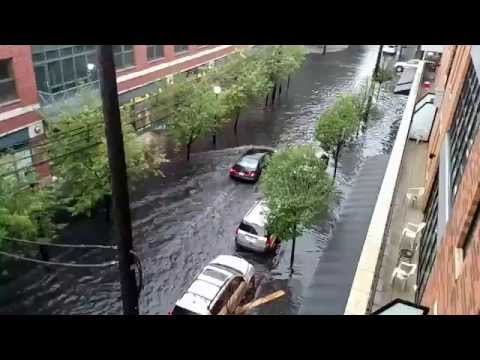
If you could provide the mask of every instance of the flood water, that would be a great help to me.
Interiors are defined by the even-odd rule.
[[[190,162],[184,161],[184,153],[168,151],[171,161],[164,169],[165,177],[151,177],[132,191],[132,212],[135,250],[142,261],[145,286],[140,298],[140,313],[145,314],[166,314],[205,264],[219,254],[234,254],[244,257],[255,266],[259,296],[280,289],[287,293],[283,298],[255,309],[254,314],[296,314],[302,302],[302,296],[329,241],[333,241],[331,231],[342,204],[359,169],[367,157],[390,151],[407,96],[391,94],[389,83],[377,100],[379,111],[371,120],[368,129],[343,151],[337,175],[338,198],[332,208],[329,219],[297,240],[294,273],[289,271],[290,242],[283,243],[274,256],[264,256],[235,250],[234,241],[235,230],[244,214],[261,194],[258,186],[232,181],[228,175],[228,168],[245,149],[246,145],[253,144],[277,147],[288,144],[313,143],[316,118],[341,94],[350,91],[365,77],[372,73],[378,50],[378,46],[351,46],[347,49],[325,55],[309,54],[303,67],[292,79],[288,93],[284,89],[278,104],[272,109],[264,110],[263,101],[242,114],[237,137],[230,126],[217,136],[216,148],[212,148],[211,139],[205,139],[195,144]],[[31,270],[7,286],[8,295],[0,306],[0,313],[59,314],[121,314],[120,289],[117,266],[100,269],[53,269],[48,273],[41,268]],[[66,242],[112,243],[112,228],[99,217],[98,219],[82,221],[68,228],[65,235]],[[62,261],[73,257],[78,262],[93,263],[112,259],[112,254],[105,249],[86,252],[72,252],[61,256]]]

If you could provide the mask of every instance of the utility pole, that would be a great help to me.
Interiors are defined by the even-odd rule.
[[[108,156],[111,176],[114,223],[118,238],[119,264],[123,311],[124,315],[138,315],[138,297],[133,254],[131,252],[133,247],[132,242],[132,233],[129,201],[128,184],[122,131],[117,89],[116,76],[112,45],[98,45],[97,50],[97,55],[102,103],[108,152]]]

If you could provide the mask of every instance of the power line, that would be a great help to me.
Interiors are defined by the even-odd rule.
[[[15,254],[8,253],[0,250],[0,255],[3,255],[7,257],[13,258],[17,260],[21,260],[46,265],[50,265],[70,267],[79,268],[86,268],[91,267],[98,268],[112,266],[118,264],[118,260],[114,260],[102,263],[92,264],[85,264],[69,263],[50,261],[46,261],[27,257]]]
[[[117,246],[103,245],[78,244],[62,244],[43,242],[24,240],[26,239],[21,239],[9,237],[2,236],[0,238],[9,241],[31,244],[41,246],[47,246],[67,248],[94,248],[109,249],[118,250]]]

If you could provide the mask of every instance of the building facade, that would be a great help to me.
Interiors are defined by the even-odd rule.
[[[465,45],[463,46],[445,46],[436,82],[436,94],[439,99],[439,106],[430,138],[425,182],[426,191],[424,206],[424,212],[426,225],[420,242],[417,281],[416,301],[430,308],[432,314],[480,314],[480,132],[480,47]]]
[[[98,91],[98,82],[96,55],[96,47],[92,45],[0,45],[0,154],[13,151],[18,161],[14,164],[16,168],[27,169],[33,164],[41,178],[48,174],[48,164],[42,161],[41,147],[32,145],[41,142],[43,133],[42,121],[38,111],[55,113],[63,103],[68,102],[75,104],[76,95],[83,89],[87,91]],[[222,62],[225,57],[239,49],[249,47],[245,45],[114,45],[114,54],[117,71],[117,81],[120,104],[125,103],[136,97],[157,91],[159,87],[174,81],[175,77],[193,72],[202,67],[209,67]],[[0,175],[6,172],[0,168]]]

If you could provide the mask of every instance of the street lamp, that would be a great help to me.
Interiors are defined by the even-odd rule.
[[[222,92],[222,88],[220,86],[216,85],[214,85],[213,88],[213,92],[215,93],[216,97],[216,99],[218,99],[218,95]],[[214,146],[216,145],[216,134],[215,131],[212,137],[212,141]],[[217,116],[215,114],[215,120],[217,120]],[[216,124],[216,121],[215,122]]]
[[[217,96],[218,98],[218,95],[222,92],[222,88],[220,86],[216,85],[214,87],[213,85],[213,90],[214,92]]]

